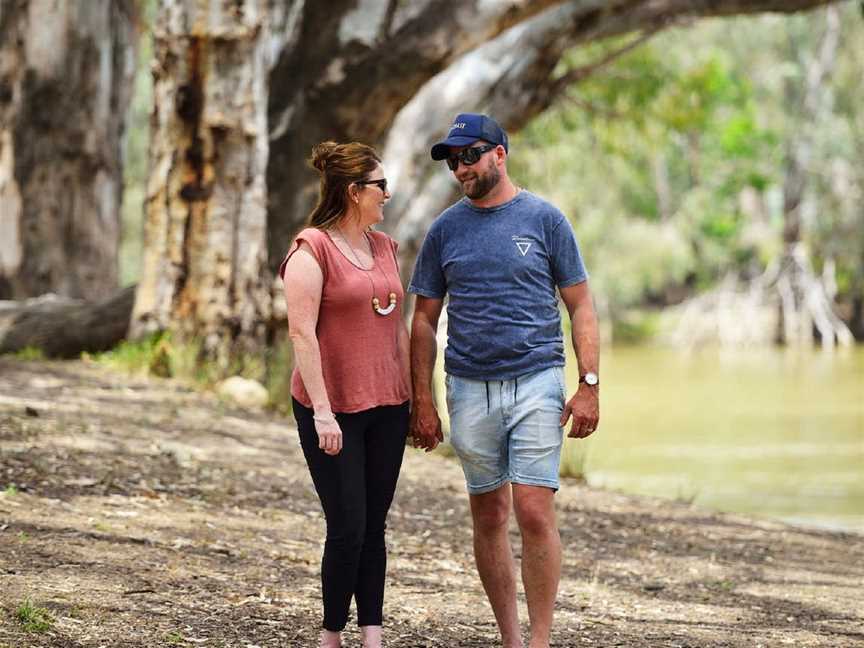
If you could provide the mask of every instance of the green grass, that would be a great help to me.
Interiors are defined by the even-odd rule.
[[[581,440],[565,439],[564,445],[562,449],[559,473],[561,477],[573,478],[582,481],[586,481],[586,467],[588,452],[588,442]]]
[[[149,373],[151,364],[158,352],[159,346],[164,336],[160,334],[155,334],[138,341],[125,341],[108,351],[92,355],[84,355],[85,359],[89,359],[112,368],[132,373]]]
[[[165,642],[169,645],[180,645],[181,643],[185,643],[185,639],[183,635],[178,631],[172,631],[174,632],[167,633],[164,637]]]
[[[261,382],[269,393],[269,405],[284,415],[291,414],[290,382],[293,365],[293,356],[290,342],[286,339],[278,342],[258,354],[246,354],[233,358],[226,366],[206,358],[201,340],[184,343],[175,342],[169,334],[159,333],[138,341],[125,341],[110,351],[83,357],[114,369],[134,374],[146,374],[183,380],[203,389],[211,389],[224,378],[236,375]]]
[[[456,453],[449,441],[445,441],[439,444],[433,452],[439,455],[444,457],[456,459],[457,457]]]
[[[21,360],[34,361],[44,360],[45,356],[42,349],[35,347],[26,347],[14,353],[14,357]]]
[[[268,355],[266,359],[266,368],[264,385],[268,392],[271,406],[280,413],[284,415],[290,415],[292,408],[292,400],[290,391],[291,385],[291,377],[293,366],[293,353],[291,344],[286,338],[267,351]]]
[[[17,494],[19,492],[17,488],[14,484],[10,484],[12,485],[8,485],[3,491],[4,496],[13,496]]]
[[[643,344],[654,340],[661,329],[660,324],[661,320],[657,312],[635,309],[631,309],[621,316],[612,321],[612,337],[616,344],[630,345]]]
[[[92,528],[102,533],[111,533],[111,527],[105,523],[97,521],[92,524]]]
[[[26,632],[35,633],[42,633],[50,630],[53,624],[53,619],[47,609],[34,606],[29,600],[25,600],[18,607],[15,613],[15,617],[22,626]]]

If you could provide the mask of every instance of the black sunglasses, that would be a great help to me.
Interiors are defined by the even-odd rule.
[[[383,193],[387,193],[387,186],[388,182],[386,178],[382,179],[356,181],[355,184],[362,185],[368,185],[373,184],[377,186]]]
[[[485,153],[495,149],[498,145],[489,144],[476,147],[471,147],[463,149],[446,159],[447,165],[451,171],[455,171],[458,167],[460,161],[466,166],[470,166],[476,163]]]

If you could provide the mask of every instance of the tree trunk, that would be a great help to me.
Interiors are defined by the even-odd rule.
[[[130,286],[110,298],[98,303],[47,296],[20,302],[0,302],[0,353],[13,353],[28,348],[40,349],[47,357],[74,358],[85,352],[98,352],[110,349],[125,338],[134,299],[135,286]]]
[[[816,331],[823,347],[833,347],[835,343],[849,345],[854,340],[851,332],[834,312],[832,299],[827,294],[825,284],[813,273],[807,251],[802,241],[803,215],[807,202],[808,169],[813,147],[812,136],[805,125],[819,122],[829,100],[827,82],[833,69],[839,40],[839,14],[834,7],[826,11],[825,34],[811,60],[804,66],[804,85],[794,79],[787,80],[785,91],[790,108],[797,113],[797,120],[801,127],[795,132],[796,138],[787,144],[784,202],[783,254],[779,266],[779,272],[773,283],[781,295],[776,339],[779,343],[794,345],[811,345]],[[798,50],[800,44],[794,43],[791,49]]]
[[[833,7],[826,11],[826,31],[818,50],[803,67],[805,83],[788,80],[784,93],[799,128],[792,130],[796,138],[787,144],[786,171],[784,182],[784,206],[783,253],[763,274],[746,283],[731,274],[713,290],[692,300],[679,309],[680,319],[670,338],[677,345],[690,346],[716,341],[734,347],[766,343],[765,334],[774,331],[773,341],[785,345],[809,346],[813,344],[815,331],[824,348],[833,348],[835,344],[847,346],[853,344],[853,335],[833,309],[833,266],[826,263],[826,277],[820,278],[813,272],[806,248],[802,241],[803,209],[807,203],[808,165],[812,148],[811,135],[806,126],[819,121],[826,99],[827,90],[825,83],[832,69],[838,41],[839,15]],[[789,52],[794,56],[801,48],[801,42],[793,42]]]
[[[305,164],[313,145],[327,138],[339,141],[356,140],[379,145],[391,128],[395,115],[428,80],[466,52],[550,6],[561,5],[565,0],[516,0],[497,2],[466,0],[455,3],[448,0],[377,1],[335,0],[325,2],[296,0],[284,33],[284,47],[272,73],[269,111],[271,150],[268,177],[270,211],[268,222],[270,266],[275,271],[291,239],[304,222],[317,198],[317,177]],[[602,5],[622,4],[622,0],[581,0],[579,4],[598,12]],[[406,139],[416,134],[405,132]]]
[[[192,0],[161,0],[154,30],[154,109],[152,121],[150,173],[146,205],[144,265],[131,324],[133,338],[159,330],[171,330],[181,341],[201,343],[205,355],[225,365],[239,352],[258,351],[264,342],[270,311],[272,277],[266,266],[267,71],[268,9],[263,0],[203,4]]]
[[[122,190],[121,144],[135,64],[135,0],[4,0],[0,9],[0,242],[0,299],[19,299],[51,292],[70,297],[94,299],[113,293],[118,287],[119,212]]]

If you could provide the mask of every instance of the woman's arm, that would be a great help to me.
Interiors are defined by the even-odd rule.
[[[342,449],[341,431],[332,412],[323,377],[320,349],[316,333],[318,315],[323,287],[323,273],[308,244],[302,242],[299,249],[287,260],[283,277],[289,327],[289,335],[293,348],[295,363],[312,402],[316,429],[319,437],[319,447],[328,454],[335,455]]]
[[[407,327],[404,320],[400,317],[398,327],[397,340],[398,350],[403,379],[408,389],[409,395],[409,401],[412,397],[412,385],[410,361],[410,339]]]

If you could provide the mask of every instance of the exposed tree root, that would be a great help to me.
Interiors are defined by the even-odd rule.
[[[751,280],[743,280],[731,273],[714,289],[687,302],[678,308],[678,321],[669,339],[674,345],[691,347],[713,344],[730,347],[757,346],[775,343],[791,346],[810,346],[818,342],[825,349],[852,345],[854,341],[851,331],[836,314],[833,307],[833,264],[827,264],[822,278],[814,274],[804,247],[800,243],[790,247],[780,260],[770,265],[763,274]]]

